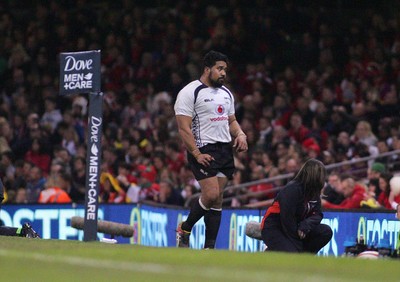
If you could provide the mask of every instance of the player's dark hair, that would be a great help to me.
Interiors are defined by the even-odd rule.
[[[216,63],[218,61],[223,61],[227,63],[228,63],[228,58],[225,54],[212,50],[205,55],[203,60],[204,66],[205,67],[213,67]]]
[[[320,195],[321,191],[325,184],[326,178],[327,173],[324,165],[321,161],[314,159],[308,159],[303,165],[293,180],[300,182],[303,186],[306,200],[310,200],[318,198]]]

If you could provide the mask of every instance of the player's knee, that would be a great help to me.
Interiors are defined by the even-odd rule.
[[[222,207],[223,199],[223,192],[220,192],[218,195],[218,197],[214,203],[214,208],[220,208]]]
[[[219,189],[209,189],[205,194],[204,196],[207,200],[208,203],[213,206],[215,204],[220,200],[220,194],[218,190]]]

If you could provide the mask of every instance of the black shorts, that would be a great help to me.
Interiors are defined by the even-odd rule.
[[[211,155],[214,159],[208,167],[199,164],[192,154],[188,152],[188,162],[194,175],[196,180],[200,180],[216,176],[221,173],[229,179],[232,179],[235,171],[232,147],[230,143],[216,143],[214,144],[209,144],[204,146],[199,149],[202,154],[207,154]]]

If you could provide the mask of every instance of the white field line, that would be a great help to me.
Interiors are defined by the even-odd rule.
[[[134,261],[130,262],[126,261],[117,261],[100,259],[86,258],[74,256],[62,256],[37,253],[29,253],[11,250],[0,249],[0,262],[2,257],[33,260],[48,263],[56,263],[73,266],[82,267],[90,267],[96,269],[109,270],[126,271],[134,273],[147,273],[152,274],[175,275],[178,273],[182,275],[197,277],[195,279],[212,279],[216,281],[247,281],[251,276],[251,281],[265,281],[265,272],[261,270],[259,271],[232,271],[228,273],[223,269],[216,267],[208,267],[202,270],[193,265],[193,268],[189,268],[153,263],[145,263]]]
[[[131,262],[86,258],[74,256],[60,256],[36,253],[28,253],[16,251],[4,250],[0,249],[0,256],[7,257],[11,257],[23,259],[30,259],[43,262],[49,263],[53,263],[68,264],[73,266],[97,268],[104,269],[119,270],[137,272],[162,273],[168,273],[169,271],[168,267],[160,264],[150,263]]]
[[[195,265],[192,267],[183,267],[153,263],[145,263],[134,261],[119,261],[100,259],[87,258],[74,256],[62,256],[37,253],[29,253],[11,250],[0,249],[0,257],[23,259],[29,259],[49,263],[53,263],[66,264],[71,266],[86,267],[90,267],[96,269],[124,271],[154,274],[175,275],[178,273],[182,275],[191,276],[197,278],[194,280],[203,279],[211,279],[215,281],[268,281],[268,275],[270,275],[276,280],[283,281],[295,274],[285,273],[277,270],[275,271],[270,269],[266,270],[261,269],[257,270],[248,270],[240,269],[238,272],[233,269],[229,272],[216,266],[211,266],[201,269]],[[315,282],[326,281],[351,281],[346,279],[338,279],[338,277],[333,277],[312,273],[304,275],[304,273],[298,277],[299,281]],[[360,281],[359,279],[352,279],[351,282]]]

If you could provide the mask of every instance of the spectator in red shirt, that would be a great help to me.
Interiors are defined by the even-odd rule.
[[[46,176],[49,172],[49,171],[51,159],[50,155],[45,152],[45,150],[43,142],[39,139],[36,138],[32,140],[31,148],[25,155],[25,156],[24,160],[32,163],[40,168]]]
[[[383,207],[387,209],[392,209],[392,207],[389,201],[390,190],[390,179],[392,178],[392,174],[384,172],[380,174],[379,179],[379,187],[381,191],[377,196],[377,200],[379,204]]]
[[[303,125],[303,123],[301,115],[297,112],[293,112],[290,118],[290,127],[288,133],[289,137],[290,137],[300,144],[307,138],[310,133],[310,129]]]
[[[366,189],[361,186],[361,185],[356,183],[352,177],[348,175],[341,175],[340,182],[341,190],[345,198],[340,204],[334,204],[330,203],[324,199],[322,199],[322,204],[324,208],[337,209],[349,209],[360,208],[361,201],[365,200],[366,194]]]
[[[275,193],[274,193],[270,191],[273,187],[273,183],[260,183],[258,184],[252,185],[248,187],[248,191],[249,191],[253,194],[250,196],[249,203],[254,203],[262,200],[271,199],[275,197]],[[260,180],[265,178],[264,168],[260,165],[256,165],[252,170],[251,175],[251,181],[255,181]]]
[[[185,164],[185,156],[183,152],[179,150],[179,146],[177,142],[171,141],[166,144],[165,149],[165,153],[167,157],[168,166],[170,170],[177,174],[179,174],[179,173],[181,169]]]

